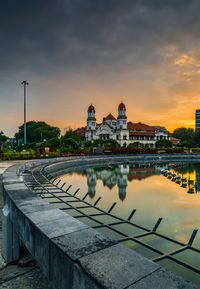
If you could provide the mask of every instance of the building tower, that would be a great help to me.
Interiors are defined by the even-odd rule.
[[[88,108],[88,114],[86,130],[86,140],[91,141],[89,140],[93,140],[95,133],[96,129],[96,125],[95,110],[94,106],[91,104]]]
[[[117,124],[117,129],[127,129],[127,123],[126,108],[123,102],[121,102],[118,107],[118,111]]]
[[[118,107],[118,113],[116,131],[117,135],[116,136],[116,140],[121,144],[119,145],[127,147],[127,142],[129,139],[129,131],[127,125],[126,107],[125,106],[123,102],[121,102]]]

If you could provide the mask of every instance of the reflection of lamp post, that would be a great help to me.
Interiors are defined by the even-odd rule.
[[[26,87],[29,83],[28,82],[24,80],[21,84],[24,85],[24,146],[26,143]]]

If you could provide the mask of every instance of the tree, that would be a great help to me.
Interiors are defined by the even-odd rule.
[[[64,134],[63,139],[71,138],[78,142],[81,142],[82,138],[80,134],[79,134],[75,131],[73,131],[70,127],[70,129],[66,131],[65,136]]]
[[[69,147],[70,150],[78,150],[80,147],[79,143],[75,140],[72,138],[67,138],[63,140],[65,146],[68,147]]]
[[[92,146],[95,147],[104,147],[115,148],[120,146],[116,140],[112,139],[102,140],[104,139],[97,139],[93,141]]]
[[[180,128],[176,128],[172,134],[172,136],[181,140],[180,144],[181,146],[192,147],[196,146],[195,140],[194,139],[195,133],[193,129],[192,128],[188,128],[182,127]]]
[[[56,138],[60,136],[60,129],[57,127],[53,127],[42,121],[30,121],[26,123],[27,138],[27,142],[38,142],[45,139],[48,140],[54,138]],[[21,125],[19,128],[18,132],[15,135],[16,139],[22,139],[24,136],[24,125]]]
[[[171,148],[173,144],[172,143],[170,140],[163,139],[161,140],[156,141],[155,146],[158,148],[164,148],[162,147],[167,148]]]
[[[200,147],[200,131],[199,130],[195,132],[194,139],[195,144],[199,147]]]
[[[0,145],[5,142],[8,138],[8,137],[4,135],[3,131],[0,131]]]
[[[105,140],[105,147],[109,147],[113,148],[120,147],[119,143],[115,140],[113,139],[107,139],[109,140]]]
[[[132,143],[131,143],[127,146],[130,147],[134,147],[139,148],[143,147],[143,144],[139,142],[134,142]]]
[[[51,139],[45,142],[44,145],[46,146],[50,146],[51,147],[52,146],[58,148],[61,146],[61,142],[60,138],[51,138]]]
[[[192,140],[194,137],[194,130],[192,128],[188,128],[182,127],[181,128],[177,128],[173,131],[172,136],[181,140],[182,141],[192,141]]]

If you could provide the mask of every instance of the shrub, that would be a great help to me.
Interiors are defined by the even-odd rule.
[[[178,148],[167,148],[165,149],[166,153],[183,153],[184,152],[184,148],[182,147]]]

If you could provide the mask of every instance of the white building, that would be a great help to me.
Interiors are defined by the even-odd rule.
[[[168,131],[164,128],[160,127],[154,127],[144,124],[140,122],[137,123],[127,122],[126,109],[125,105],[121,102],[118,107],[118,113],[117,120],[112,114],[108,114],[108,116],[103,118],[102,123],[96,124],[95,109],[93,105],[88,106],[88,110],[87,127],[76,130],[84,134],[86,141],[91,141],[97,139],[113,139],[117,141],[122,146],[126,146],[132,143],[138,142],[144,145],[148,145],[149,146],[154,147],[157,140],[164,139],[169,139],[169,135]]]

